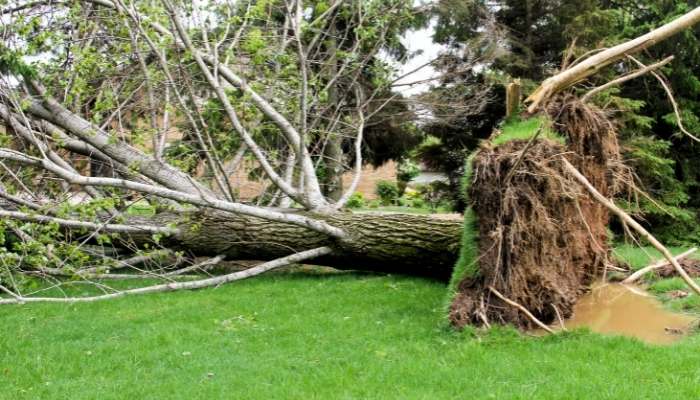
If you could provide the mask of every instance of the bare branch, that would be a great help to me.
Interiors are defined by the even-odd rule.
[[[301,226],[339,238],[343,238],[347,235],[343,231],[324,222],[300,215],[283,213],[269,210],[258,207],[225,201],[210,197],[203,194],[195,195],[155,186],[121,179],[97,177],[87,177],[70,172],[45,159],[34,158],[13,150],[0,148],[0,159],[8,159],[27,164],[41,167],[52,172],[73,184],[114,187],[132,190],[199,206],[248,215],[270,220],[289,223]]]
[[[674,97],[671,89],[665,79],[663,79],[661,75],[651,70],[651,74],[659,81],[666,93],[672,105],[678,126],[682,133],[689,137],[695,141],[700,142],[700,138],[692,134],[686,130],[683,124],[679,108],[677,103]],[[632,60],[640,66],[645,67],[645,65],[631,55],[626,56]]]
[[[629,284],[633,283],[647,273],[652,271],[663,267],[670,264],[668,260],[661,260],[645,267],[640,269],[632,274],[622,281],[622,283]],[[674,257],[675,260],[677,261],[688,256],[698,250],[694,247]]]
[[[563,71],[545,80],[525,101],[530,103],[528,111],[533,114],[553,95],[596,73],[612,63],[630,54],[639,52],[682,31],[700,22],[700,6],[680,17],[646,34],[608,49],[586,59],[578,64]]]
[[[312,258],[323,256],[331,253],[332,249],[328,247],[321,247],[298,253],[261,264],[252,268],[217,277],[191,281],[162,284],[127,290],[102,295],[87,297],[69,297],[65,298],[51,297],[24,297],[10,291],[7,291],[13,298],[0,299],[0,304],[20,304],[34,302],[70,303],[83,302],[92,302],[134,295],[182,290],[192,290],[221,285],[227,283],[258,275],[271,270]]]
[[[508,304],[518,309],[526,315],[530,319],[541,328],[549,333],[554,333],[554,331],[548,326],[535,317],[530,311],[520,304],[507,298],[491,286],[487,288],[495,295],[503,301]]]
[[[674,56],[669,56],[663,60],[648,66],[642,68],[613,80],[591,90],[582,97],[580,101],[584,103],[597,94],[612,87],[620,85],[625,82],[636,78],[659,68],[665,65],[674,59]]]

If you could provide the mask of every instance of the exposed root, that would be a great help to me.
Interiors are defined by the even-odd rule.
[[[557,143],[541,140],[532,146],[508,185],[503,187],[501,181],[512,167],[526,143],[522,141],[513,141],[492,149],[483,149],[474,160],[474,180],[470,196],[479,227],[479,275],[465,278],[458,286],[456,295],[450,309],[450,317],[453,324],[459,327],[468,324],[481,325],[485,317],[492,323],[508,323],[527,328],[536,326],[531,319],[493,295],[490,287],[529,310],[537,319],[549,324],[557,319],[552,303],[567,317],[571,315],[574,304],[598,271],[602,271],[606,255],[600,244],[605,242],[607,214],[601,212],[586,198],[578,198],[581,192],[577,183],[564,179],[559,159],[567,150]],[[483,293],[484,303],[483,307],[479,300]]]
[[[478,222],[479,244],[478,274],[466,277],[459,283],[449,311],[450,320],[457,328],[469,324],[482,325],[485,319],[492,323],[508,323],[524,328],[532,328],[540,325],[503,298],[521,305],[538,321],[549,324],[571,316],[574,304],[609,262],[606,229],[609,217],[608,209],[592,199],[580,183],[564,170],[563,159],[567,159],[584,171],[598,191],[610,196],[627,186],[628,175],[622,165],[614,126],[600,109],[584,104],[572,96],[564,96],[549,103],[548,113],[552,116],[555,128],[567,138],[567,146],[545,139],[537,139],[533,141],[514,140],[494,148],[487,145],[473,158],[473,177],[469,198]]]

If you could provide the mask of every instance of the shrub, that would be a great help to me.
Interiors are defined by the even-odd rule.
[[[360,208],[364,207],[365,204],[365,200],[363,194],[359,192],[356,192],[351,195],[346,204],[347,208]]]
[[[414,208],[426,208],[427,204],[425,200],[421,198],[416,198],[409,200],[410,202],[410,206]]]
[[[397,180],[407,182],[409,182],[420,174],[420,169],[419,165],[414,162],[410,160],[404,159],[399,163],[397,170]]]
[[[376,194],[380,197],[382,205],[390,205],[394,203],[399,196],[399,191],[396,183],[390,181],[384,180],[379,180],[376,185]]]
[[[420,185],[415,188],[406,188],[406,189],[403,196],[408,200],[413,200],[418,198],[423,199],[423,197],[422,193],[419,188],[420,188]]]
[[[451,203],[451,197],[450,188],[447,183],[440,181],[436,181],[417,187],[422,197],[430,206],[430,208],[435,209],[442,205]],[[449,205],[452,207],[453,203]]]
[[[399,164],[397,168],[397,186],[399,191],[398,194],[400,196],[404,196],[403,195],[408,183],[409,182],[420,174],[420,167],[416,163],[412,161],[407,159],[403,159]]]

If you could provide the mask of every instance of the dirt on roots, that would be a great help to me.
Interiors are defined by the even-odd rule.
[[[626,172],[621,163],[614,127],[603,112],[580,102],[575,97],[563,97],[550,105],[548,111],[556,129],[567,139],[565,145],[546,139],[536,140],[528,150],[510,180],[506,183],[506,177],[519,158],[528,141],[514,140],[495,147],[485,145],[473,159],[473,178],[468,195],[477,221],[479,244],[478,275],[465,277],[459,284],[449,311],[450,322],[455,326],[507,323],[526,329],[536,325],[525,314],[497,297],[490,288],[523,306],[542,322],[551,323],[572,314],[574,304],[588,288],[594,277],[602,272],[608,259],[607,236],[608,211],[588,196],[585,190],[563,170],[563,156],[581,171],[600,192],[609,197],[621,187]]]

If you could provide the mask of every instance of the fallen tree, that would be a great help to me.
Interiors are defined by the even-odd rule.
[[[318,247],[327,246],[334,248],[332,253],[307,261],[311,264],[328,266],[340,269],[352,269],[424,276],[447,280],[451,273],[459,251],[462,222],[460,218],[449,217],[445,218],[423,215],[368,213],[335,213],[327,215],[309,215],[341,229],[347,235],[342,241],[303,227],[257,218],[218,212],[197,212],[185,216],[167,213],[145,218],[129,218],[134,225],[151,224],[158,226],[177,226],[178,232],[163,239],[165,247],[184,250],[200,256],[224,255],[229,259],[269,260]],[[151,240],[149,234],[138,237],[131,233],[130,239],[141,243]]]
[[[52,26],[70,27],[71,38],[60,34],[47,40],[53,47],[69,49],[72,42],[86,42],[119,60],[111,75],[91,77],[102,90],[84,99],[70,92],[87,78],[79,67],[64,76],[49,67],[40,71],[24,62],[23,46],[38,40],[6,29],[6,43],[17,43],[17,48],[3,47],[0,116],[11,137],[0,150],[3,172],[0,196],[14,205],[4,210],[3,228],[12,239],[13,252],[4,248],[1,290],[9,297],[2,302],[53,301],[22,292],[20,275],[33,274],[58,281],[67,274],[80,278],[125,264],[134,254],[112,257],[103,248],[115,246],[140,254],[159,246],[196,256],[213,256],[207,267],[225,258],[267,260],[249,272],[175,283],[176,276],[197,271],[198,263],[182,268],[177,260],[141,272],[170,282],[128,292],[134,294],[206,287],[241,279],[295,262],[317,263],[337,267],[447,277],[461,251],[462,259],[453,277],[450,317],[454,325],[508,323],[526,327],[570,314],[572,306],[591,280],[607,267],[606,228],[609,207],[597,201],[561,160],[564,156],[603,197],[615,196],[624,180],[613,126],[602,111],[561,92],[598,69],[696,23],[700,8],[656,31],[651,40],[633,41],[592,57],[547,80],[531,99],[530,114],[545,116],[561,140],[541,138],[539,129],[528,139],[486,144],[473,159],[473,177],[469,194],[478,227],[447,219],[394,214],[354,214],[341,211],[357,184],[362,165],[361,150],[365,121],[387,101],[365,91],[362,74],[371,68],[371,58],[341,60],[324,47],[337,18],[344,18],[345,33],[332,36],[349,38],[371,25],[369,11],[391,20],[402,17],[407,2],[381,2],[385,8],[368,10],[360,3],[337,0],[310,17],[302,1],[269,2],[269,14],[250,14],[250,6],[237,20],[169,1],[148,9],[120,0],[83,0],[67,12],[64,3],[38,2],[2,11],[4,15],[35,16],[35,23],[49,32]],[[329,133],[341,131],[353,139],[355,180],[342,195],[325,196],[318,173]],[[268,196],[260,196],[256,204],[238,201],[227,172],[246,154],[255,160],[269,188]],[[168,115],[175,108],[196,145],[201,173],[185,172],[185,161],[167,158],[165,139],[171,128]],[[261,24],[272,31],[288,66],[273,60],[262,62],[253,45]],[[155,215],[134,216],[129,211],[131,202],[146,200],[156,207]],[[371,37],[370,54],[376,54],[383,46],[382,31],[348,42],[360,46]],[[108,166],[109,174],[88,174],[85,162]],[[129,113],[149,119],[148,130],[128,120]],[[88,198],[71,207],[65,199],[78,191]],[[102,245],[103,251],[88,255],[85,245]],[[216,144],[232,139],[227,154]],[[115,291],[88,301],[118,297]],[[141,134],[152,147],[134,143]],[[224,120],[223,133],[209,129]],[[465,253],[471,245],[479,250],[469,258]],[[240,13],[239,4],[222,12]],[[239,46],[246,33],[252,42]],[[207,119],[213,107],[218,119]],[[74,57],[53,62],[70,64]],[[251,54],[236,54],[240,46]]]
[[[181,267],[181,259],[149,257],[157,247],[191,258],[203,256],[216,260],[269,260],[273,268],[300,261],[342,268],[413,274],[447,279],[459,251],[460,219],[412,215],[341,212],[359,182],[364,124],[392,99],[375,99],[383,89],[366,94],[365,73],[397,24],[413,3],[402,0],[365,8],[360,2],[335,1],[311,18],[302,1],[279,1],[259,6],[281,18],[263,19],[254,2],[230,4],[217,8],[191,9],[185,4],[168,1],[144,11],[137,2],[84,0],[68,12],[64,3],[36,2],[1,10],[9,21],[20,25],[28,18],[49,32],[52,27],[69,26],[75,36],[120,60],[119,68],[105,68],[106,76],[83,76],[78,63],[81,53],[63,61],[77,69],[67,69],[64,80],[59,72],[25,64],[24,51],[39,43],[12,30],[5,30],[5,41],[16,48],[3,47],[2,72],[6,75],[0,96],[0,117],[11,137],[10,146],[0,149],[0,158],[5,168],[0,195],[7,204],[0,211],[7,234],[6,265],[1,278],[5,292],[16,301],[33,301],[21,293],[19,274],[53,277],[113,277],[109,271],[123,268],[132,255],[87,254],[84,261],[75,260],[87,244],[125,249],[159,263],[141,271],[147,276],[173,280],[185,272],[206,272],[214,262],[203,263],[208,268]],[[335,186],[327,197],[317,173],[320,162],[340,163],[344,160],[328,160],[329,136],[349,136],[354,143],[354,180],[340,196]],[[256,203],[238,201],[230,174],[245,156],[255,160],[269,188]],[[204,176],[182,170],[178,158],[168,157],[165,138],[178,117],[179,127],[195,138]],[[250,58],[254,50],[239,45],[258,33],[262,23],[276,50],[289,58],[271,68]],[[96,90],[94,98],[80,99],[71,83],[87,79],[117,98],[104,116],[98,110],[103,93]],[[151,147],[132,143],[144,129],[126,119],[130,113],[151,125],[145,132]],[[217,122],[230,138],[210,130],[211,119],[200,104],[207,103],[219,110]],[[146,201],[159,210],[153,215],[132,215],[129,204]],[[70,52],[75,38],[57,34],[43,40]],[[341,56],[325,47],[330,37],[337,41],[335,47],[349,51],[363,50],[363,59]],[[384,17],[388,23],[367,38],[354,34]],[[154,291],[195,288],[200,284],[160,286]],[[219,141],[233,140],[239,147],[226,154]],[[86,173],[85,162],[110,172],[106,174]],[[85,198],[72,207],[65,199],[77,193]],[[203,15],[211,16],[210,26],[198,19]],[[208,280],[204,286],[226,281]],[[62,62],[47,55],[49,63]],[[237,23],[227,18],[237,14]],[[150,293],[152,288],[132,293]]]

